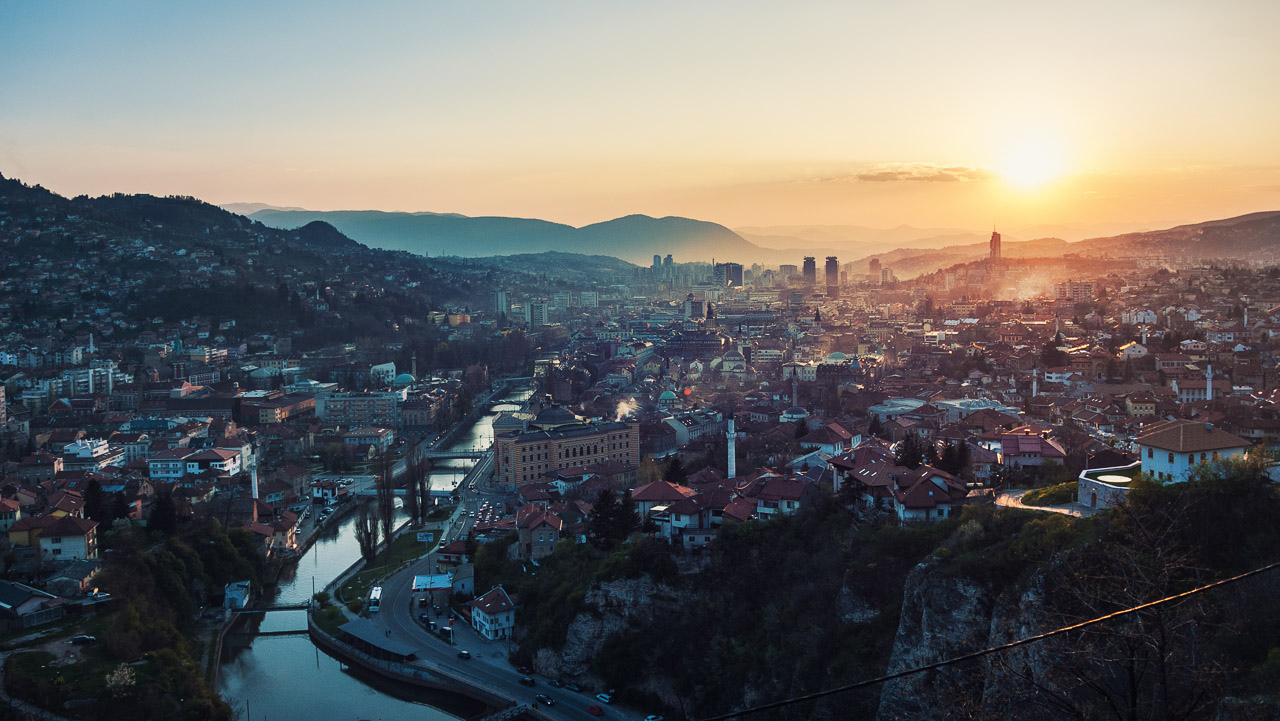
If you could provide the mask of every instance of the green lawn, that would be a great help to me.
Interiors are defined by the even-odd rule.
[[[370,567],[356,574],[339,589],[342,601],[347,602],[357,598],[364,599],[374,585],[382,579],[398,570],[409,561],[415,560],[426,553],[428,549],[426,544],[417,542],[416,532],[409,531],[396,538],[389,548],[383,550]]]
[[[1078,481],[1069,482],[1043,488],[1034,489],[1024,494],[1022,498],[1022,504],[1032,506],[1050,506],[1067,504],[1076,501]]]

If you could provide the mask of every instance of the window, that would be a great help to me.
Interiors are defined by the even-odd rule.
[[[1175,463],[1175,454],[1171,452],[1168,455],[1168,461],[1171,465]]]
[[[1153,459],[1154,454],[1153,449],[1153,448],[1148,447],[1147,451],[1147,455],[1148,459]]]

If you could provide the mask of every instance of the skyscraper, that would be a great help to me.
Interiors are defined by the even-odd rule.
[[[803,284],[812,286],[816,284],[816,262],[814,257],[806,256],[803,260],[803,267],[802,271],[803,277]]]
[[[498,289],[493,291],[491,297],[493,305],[493,309],[496,315],[501,315],[509,312],[509,306],[507,294],[505,290]]]
[[[714,266],[713,277],[713,282],[720,287],[742,287],[744,284],[744,268],[741,264],[729,262],[727,263],[718,263]]]
[[[660,267],[662,263],[661,255],[655,254],[653,257],[652,268],[656,269]]]
[[[999,233],[993,230],[990,241],[990,260],[994,262],[1000,261],[1002,257],[1001,237]]]
[[[879,284],[881,275],[881,261],[877,258],[873,258],[869,264],[869,273],[870,279],[873,284]]]
[[[825,264],[825,280],[828,296],[835,298],[839,296],[839,264],[837,256],[827,256]]]

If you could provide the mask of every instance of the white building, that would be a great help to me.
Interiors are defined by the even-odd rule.
[[[503,588],[498,586],[479,598],[468,603],[472,607],[471,620],[474,629],[488,640],[495,640],[509,637],[514,627],[514,604]]]
[[[1150,425],[1137,437],[1142,471],[1159,481],[1179,482],[1188,480],[1191,470],[1199,463],[1243,457],[1250,443],[1228,432],[1215,428],[1210,424],[1182,419]]]

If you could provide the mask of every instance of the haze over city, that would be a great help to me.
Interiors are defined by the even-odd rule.
[[[320,210],[374,209],[533,217],[580,225],[633,213],[694,217],[727,225],[838,224],[988,228],[994,223],[1028,237],[1055,233],[1069,239],[1280,208],[1280,96],[1273,92],[1280,4],[1245,2],[1015,3],[647,3],[632,6],[592,3],[219,3],[215,5],[44,3],[5,6],[0,35],[8,59],[0,83],[0,169],[69,195],[120,192],[193,195],[214,203],[255,202]]]

